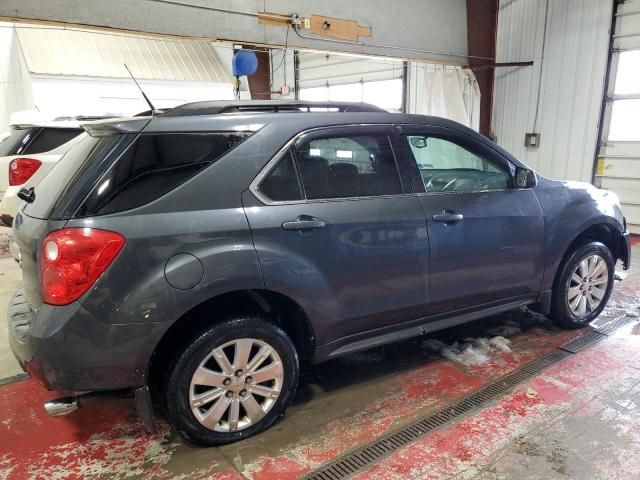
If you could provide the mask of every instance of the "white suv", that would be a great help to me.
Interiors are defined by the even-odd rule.
[[[18,192],[23,188],[36,187],[57,162],[76,142],[83,131],[77,120],[57,121],[12,125],[10,131],[0,136],[0,216],[0,220],[9,226],[16,214],[22,200],[18,199]]]

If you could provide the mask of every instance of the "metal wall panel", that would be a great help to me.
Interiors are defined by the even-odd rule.
[[[86,76],[90,77],[119,78],[128,77],[124,64],[128,66],[137,79],[226,83],[232,82],[229,73],[223,66],[210,42],[198,40],[164,39],[121,34],[114,34],[63,29],[55,27],[31,26],[23,24],[15,24],[23,54],[30,72],[37,74]]]
[[[500,68],[496,69],[493,116],[493,130],[499,144],[544,175],[556,179],[591,181],[606,67],[612,10],[612,0],[501,0],[498,21],[497,44],[497,62],[534,60],[534,66]],[[525,133],[534,131],[540,134],[540,147],[526,148],[524,144]]]

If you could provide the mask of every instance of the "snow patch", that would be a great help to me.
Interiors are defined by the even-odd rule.
[[[451,345],[447,345],[440,341],[435,339],[430,339],[426,340],[421,343],[421,348],[433,353],[437,353],[448,360],[469,366],[489,363],[491,353],[497,351],[507,353],[511,353],[510,340],[500,335],[491,337],[468,338],[461,342],[455,342]]]

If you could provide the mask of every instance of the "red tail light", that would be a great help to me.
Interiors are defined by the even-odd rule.
[[[90,228],[66,228],[51,232],[42,242],[40,272],[43,301],[48,304],[55,305],[66,305],[76,300],[89,289],[113,261],[126,242],[125,238],[118,233],[110,231]]]
[[[27,158],[18,158],[12,160],[9,165],[9,185],[14,186],[21,185],[27,182],[40,167],[43,163],[39,160]]]

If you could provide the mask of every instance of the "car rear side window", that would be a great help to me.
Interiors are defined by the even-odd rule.
[[[26,129],[11,129],[8,134],[1,137],[0,144],[0,157],[18,154],[21,147],[28,142],[30,134],[34,129],[28,128]]]
[[[290,150],[288,150],[284,156],[279,160],[277,164],[267,175],[259,185],[259,189],[262,194],[273,201],[293,201],[303,199],[298,177]]]
[[[48,152],[66,143],[81,134],[83,131],[82,129],[68,128],[54,128],[44,127],[40,132],[27,146],[20,154],[35,154]]]
[[[103,154],[118,140],[114,137],[94,137],[84,134],[82,138],[58,161],[50,172],[42,180],[39,185],[35,187],[35,202],[25,204],[25,212],[30,216],[37,218],[48,218],[57,202],[69,185],[75,181],[79,172],[87,165]]]
[[[339,198],[399,194],[402,190],[399,174],[388,136],[384,134],[369,134],[365,135],[329,135],[301,141],[294,149],[307,199]]]
[[[166,134],[143,134],[133,142],[99,182],[78,212],[80,216],[101,215],[131,209],[153,201],[181,184],[242,142],[251,133],[235,132],[199,134],[184,133]]]

